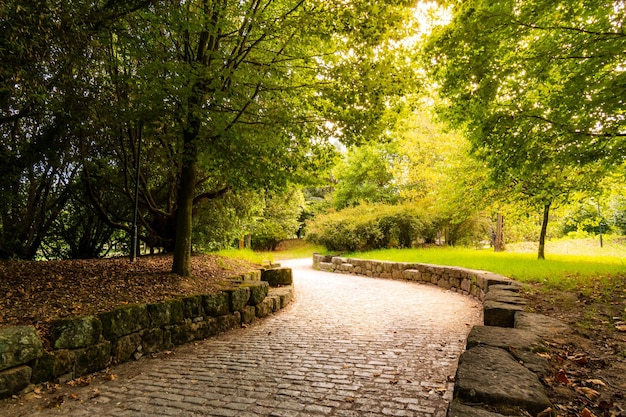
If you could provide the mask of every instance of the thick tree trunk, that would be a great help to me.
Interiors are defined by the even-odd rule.
[[[177,200],[176,230],[173,261],[172,272],[184,276],[191,276],[191,249],[192,221],[193,203],[195,194],[197,149],[194,140],[196,135],[192,132],[185,132],[185,147],[183,157],[183,162]]]
[[[547,203],[544,207],[543,218],[539,241],[538,255],[538,259],[545,260],[545,240],[547,232],[547,228],[549,217],[549,212],[551,203]]]

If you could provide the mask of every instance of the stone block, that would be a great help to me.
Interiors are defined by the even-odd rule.
[[[394,269],[392,273],[392,279],[403,279],[404,277],[403,271],[401,270],[396,270]]]
[[[160,328],[153,328],[144,331],[141,333],[142,347],[142,351],[147,354],[156,352],[161,350],[165,347],[164,338],[164,331]]]
[[[44,353],[42,342],[35,328],[31,326],[13,326],[0,329],[0,370],[11,368],[20,365],[24,364],[34,359],[41,357]]]
[[[220,292],[218,293],[203,295],[203,307],[206,315],[210,317],[216,316],[225,315],[230,313],[230,298],[228,292]]]
[[[261,280],[268,282],[271,287],[277,287],[281,286],[290,285],[293,283],[292,272],[291,268],[277,268],[275,269],[270,269],[262,270],[261,275]],[[339,258],[333,258],[333,264],[335,263],[335,259]]]
[[[504,303],[492,300],[485,300],[483,306],[484,320],[484,324],[488,326],[514,327],[515,315],[518,311],[523,311],[524,307],[520,305]]]
[[[280,309],[285,308],[293,299],[293,287],[284,287],[280,288],[276,288],[270,289],[269,295],[277,295],[280,299]]]
[[[149,315],[151,327],[161,327],[169,325],[180,324],[184,321],[184,316],[183,302],[179,299],[173,299],[165,301],[147,305],[147,310]]]
[[[193,318],[202,317],[205,315],[203,307],[203,299],[202,295],[194,295],[181,298],[182,303],[183,307],[183,314],[184,318],[195,319]]]
[[[0,398],[5,398],[17,393],[28,386],[31,380],[32,370],[30,367],[24,365],[1,371],[0,374]]]
[[[137,304],[117,308],[111,311],[99,314],[99,318],[102,324],[102,334],[106,339],[111,340],[148,328],[150,323],[147,309],[145,304]]]
[[[494,407],[497,412],[507,415],[511,414],[519,415],[519,410],[524,410],[532,415],[536,415],[551,406],[543,386],[535,374],[522,366],[508,353],[502,349],[483,346],[478,346],[466,351],[461,355],[456,377],[455,392],[455,397],[463,401],[471,403],[484,403]]]
[[[555,318],[539,314],[520,311],[521,312],[516,312],[514,320],[514,327],[517,329],[526,330],[536,334],[542,337],[548,337],[557,334],[564,334],[571,333],[572,329],[564,322]]]
[[[66,318],[55,320],[51,323],[50,339],[55,349],[72,349],[90,346],[98,343],[102,334],[102,324],[99,319],[93,316],[83,316],[85,317]]]
[[[332,263],[320,262],[318,266],[319,270],[324,271],[333,271],[334,269],[333,265]]]
[[[74,361],[74,371],[73,376],[76,377],[98,371],[107,368],[111,361],[111,341],[104,341],[104,342],[82,349],[73,350],[69,351]]]
[[[256,310],[255,315],[259,318],[263,318],[269,315],[273,310],[273,300],[269,298],[266,298],[263,302],[255,306]]]
[[[449,280],[449,287],[459,289],[461,286],[461,282],[460,278],[456,277],[450,277]]]
[[[37,384],[53,380],[61,375],[71,373],[73,372],[74,360],[70,353],[71,351],[62,349],[64,350],[57,350],[51,353],[46,352],[44,355],[32,362],[32,370],[31,383]]]
[[[419,281],[422,275],[422,274],[419,270],[415,269],[407,269],[403,271],[403,278],[409,280]]]
[[[171,340],[174,345],[179,345],[191,342],[197,337],[195,331],[197,327],[197,323],[193,323],[189,322],[181,325],[176,326],[172,326],[170,330],[171,336]],[[202,321],[198,323],[203,323]]]
[[[508,291],[516,293],[520,292],[521,288],[521,285],[516,282],[512,282],[509,284],[498,284],[490,285],[488,288],[489,291]]]
[[[507,350],[521,350],[535,352],[546,351],[547,347],[542,339],[534,333],[524,330],[509,328],[489,326],[474,326],[468,335],[466,349],[481,345],[495,347]]]
[[[526,299],[522,297],[519,293],[511,291],[501,290],[492,290],[490,286],[490,290],[486,293],[485,297],[485,301],[492,300],[498,302],[512,304],[516,305],[525,306],[527,303]]]
[[[255,305],[259,305],[257,304],[253,305],[247,306],[241,311],[242,324],[249,324],[253,323],[256,317],[256,310]]]
[[[267,295],[269,291],[269,284],[265,281],[252,281],[243,283],[248,286],[250,290],[250,297],[247,304],[254,306],[262,302]]]
[[[240,311],[247,305],[250,298],[250,288],[247,286],[238,286],[238,287],[226,290],[229,295],[230,302],[229,309],[232,312],[236,311]]]
[[[464,279],[462,279],[461,282],[460,286],[461,290],[465,292],[466,293],[470,293],[471,289],[471,280],[466,278]]]
[[[111,352],[112,362],[115,364],[122,363],[130,360],[135,352],[140,349],[142,341],[141,337],[138,333],[134,333],[129,335],[123,336],[119,338],[112,343]]]
[[[268,297],[267,298],[271,300],[272,310],[272,312],[276,312],[280,310],[281,308],[281,300],[279,295],[273,294],[275,295],[268,295]]]
[[[241,326],[241,315],[239,311],[237,311],[232,314],[216,317],[217,323],[217,328],[219,333]]]

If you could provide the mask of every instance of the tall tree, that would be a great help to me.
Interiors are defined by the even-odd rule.
[[[490,2],[471,0],[462,2],[446,2],[453,10],[451,23],[435,31],[426,50],[432,73],[446,101],[440,112],[452,123],[466,130],[474,152],[491,167],[495,186],[514,184],[513,190],[534,189],[533,196],[542,199],[546,222],[553,195],[559,195],[575,186],[589,187],[597,172],[623,160],[625,154],[625,119],[623,115],[624,70],[621,56],[626,45],[623,24],[626,11],[620,3],[597,0],[562,1],[534,0],[519,1],[501,0]],[[571,181],[583,167],[587,175],[583,181]]]

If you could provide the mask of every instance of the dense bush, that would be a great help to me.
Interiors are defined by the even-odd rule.
[[[323,245],[330,251],[346,251],[367,250],[391,247],[410,247],[417,243],[422,243],[433,239],[433,222],[430,215],[424,210],[409,204],[399,205],[388,205],[360,204],[362,205],[320,215],[307,223],[307,240]]]

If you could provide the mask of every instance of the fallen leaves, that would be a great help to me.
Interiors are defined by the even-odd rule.
[[[52,261],[0,261],[0,322],[0,326],[17,325],[35,325],[40,330],[54,319],[72,316],[96,314],[125,304],[155,302],[174,297],[178,295],[215,292],[223,285],[224,279],[249,270],[253,267],[245,262],[209,255],[192,256],[193,277],[185,278],[170,273],[172,258],[168,255],[141,257],[136,263],[130,264],[126,258]]]

